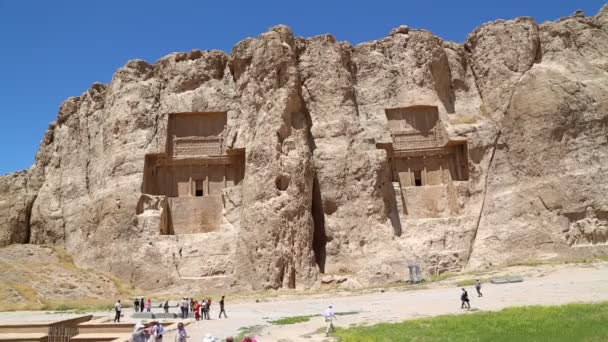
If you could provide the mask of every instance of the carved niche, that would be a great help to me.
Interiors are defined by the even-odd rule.
[[[210,113],[172,113],[168,115],[167,138],[164,152],[146,155],[142,190],[144,194],[167,197],[170,216],[168,233],[178,234],[193,233],[202,233],[217,230],[221,227],[223,206],[222,195],[224,189],[238,185],[242,180],[244,173],[244,150],[227,148],[225,141],[227,117],[225,112],[212,112]]]
[[[391,141],[377,144],[378,148],[386,149],[391,167],[392,180],[398,203],[401,207],[403,214],[412,218],[427,218],[453,216],[460,215],[460,207],[458,189],[454,186],[455,182],[467,181],[469,177],[467,139],[463,138],[450,139],[438,115],[438,110],[436,106],[412,106],[403,108],[385,109]]]

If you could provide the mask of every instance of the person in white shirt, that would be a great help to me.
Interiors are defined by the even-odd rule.
[[[331,329],[332,333],[335,330],[333,326],[333,319],[335,319],[336,318],[334,314],[332,306],[330,305],[324,312],[324,316],[326,324],[326,336],[328,336]]]
[[[120,322],[121,310],[121,303],[118,299],[114,306],[115,310],[115,315],[114,322]]]

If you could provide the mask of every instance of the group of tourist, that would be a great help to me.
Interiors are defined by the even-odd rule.
[[[194,317],[196,321],[202,320],[211,320],[210,315],[211,307],[212,303],[210,298],[198,300],[191,298],[188,300],[185,296],[180,303],[181,314],[181,318],[184,319],[188,318],[190,313],[194,313]],[[218,318],[221,318],[223,313],[225,319],[227,316],[225,309],[225,296],[222,296],[219,302],[220,310]]]
[[[203,319],[210,320],[211,298],[198,300],[191,298],[183,297],[179,304],[181,311],[181,318],[185,319],[189,317],[189,313],[193,311],[196,321]],[[154,322],[147,328],[137,325],[133,335],[133,341],[162,341],[162,336],[164,332],[163,326],[158,322]],[[336,319],[331,304],[323,313],[326,325],[325,332],[327,336],[334,331],[333,320]],[[151,301],[149,297],[146,301],[142,298],[135,300],[134,304],[135,312],[143,311],[150,312],[151,308]],[[188,337],[183,323],[179,322],[175,339],[179,342],[185,342]],[[463,287],[460,298],[461,302],[461,308],[470,308],[470,301],[467,290]],[[227,318],[225,307],[225,296],[222,296],[219,302],[220,309],[219,318],[223,315]],[[121,314],[121,304],[119,299],[115,305],[116,315],[114,321],[119,323]],[[474,285],[478,297],[482,297],[481,287],[481,283],[478,278]],[[255,339],[248,337],[240,342],[255,342]],[[166,312],[168,312],[169,306],[168,301],[165,301],[163,306]],[[234,342],[234,338],[230,337],[225,341]],[[215,341],[210,336],[208,341]]]
[[[183,297],[177,306],[179,306],[181,311],[181,318],[185,319],[189,317],[190,313],[194,313],[194,317],[197,321],[203,319],[210,320],[211,303],[211,298],[201,299],[200,301],[192,298]],[[145,299],[143,298],[135,298],[133,305],[135,313],[142,312],[151,312],[152,303],[150,298]],[[219,302],[220,309],[218,318],[222,318],[222,314],[227,319],[227,315],[225,309],[225,296],[222,296]],[[114,321],[119,323],[122,308],[120,300],[118,300],[115,305],[115,309],[116,315]],[[165,313],[169,313],[169,302],[166,301],[158,306],[163,308]]]
[[[461,308],[470,308],[470,300],[468,296],[468,293],[465,288],[462,288],[461,297],[460,296],[461,304]],[[481,282],[477,279],[474,286],[478,295],[478,297],[482,297],[483,295],[481,291]]]
[[[137,298],[134,300],[134,304],[133,304],[135,312],[145,312],[151,312],[151,300],[149,297],[145,302],[143,297],[141,298]]]
[[[134,342],[162,342],[163,335],[165,334],[165,329],[160,322],[155,321],[150,323],[146,326],[140,322],[135,325],[131,340]],[[183,322],[178,322],[177,329],[175,335],[175,342],[186,342],[189,337],[190,337],[186,331],[185,326]],[[203,338],[202,342],[220,342],[217,338],[208,334]],[[246,336],[239,342],[257,342],[257,340],[253,337]],[[227,337],[224,342],[235,342],[234,337]]]
[[[135,325],[132,337],[132,342],[161,342],[164,334],[165,334],[165,327],[159,322],[155,321],[146,326],[140,322]],[[177,336],[179,337],[180,326],[181,326],[181,330],[185,333],[184,327],[183,323],[179,323]],[[179,341],[186,342],[186,335],[184,335],[184,339]]]

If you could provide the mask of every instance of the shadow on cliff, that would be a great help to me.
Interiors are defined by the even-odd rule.
[[[327,237],[325,231],[324,212],[322,198],[318,179],[315,173],[313,181],[312,215],[314,224],[313,239],[313,249],[315,257],[315,260],[319,268],[320,273],[325,273],[326,251]]]

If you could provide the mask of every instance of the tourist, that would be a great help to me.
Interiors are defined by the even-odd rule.
[[[134,302],[134,308],[135,312],[139,312],[139,300],[137,297]]]
[[[470,308],[470,304],[468,295],[467,291],[463,288],[462,287],[461,302],[461,308]]]
[[[193,312],[194,310],[194,299],[192,298],[190,298],[189,306],[190,312]]]
[[[211,300],[212,299],[208,298],[206,303],[207,313],[207,319],[210,320],[210,314],[211,304]]]
[[[114,322],[120,322],[121,312],[121,301],[119,300],[118,299],[114,306],[115,310],[115,315]]]
[[[483,296],[481,292],[481,283],[478,278],[475,283],[475,288],[477,292],[478,296],[478,297],[482,297]]]
[[[330,330],[333,332],[335,330],[333,326],[333,319],[337,319],[336,318],[334,314],[332,306],[331,305],[324,311],[324,316],[326,324],[326,336],[329,336]]]
[[[222,312],[224,315],[226,319],[227,317],[224,306],[225,304],[225,296],[222,296],[220,302],[219,301],[220,309],[219,318],[221,318]]]
[[[145,306],[146,312],[151,312],[151,299],[149,298],[148,297],[146,303],[145,301]]]
[[[182,319],[184,319],[188,318],[188,301],[186,297],[184,297],[181,304],[182,315]]]
[[[184,299],[183,297],[179,302],[179,305],[181,314],[181,318],[184,319],[185,317],[184,311],[184,307],[183,303]]]
[[[134,325],[134,330],[132,336],[132,341],[135,342],[147,342],[149,339],[149,332],[141,322],[137,322],[135,326]]]
[[[182,322],[181,322],[179,323],[178,324],[176,337],[176,341],[179,342],[186,342],[186,339],[190,336],[188,336],[186,331]]]
[[[200,307],[201,307],[198,301],[199,300],[195,300],[194,302],[194,306],[195,320],[198,321],[200,320]]]
[[[168,301],[169,300],[165,301],[163,308],[164,309],[164,313],[169,313],[169,305]]]
[[[151,333],[152,339],[152,341],[158,342],[161,342],[165,331],[164,328],[161,323],[160,323],[156,321],[152,323]]]
[[[208,319],[208,313],[206,301],[203,299],[201,299],[201,303],[202,319]]]

